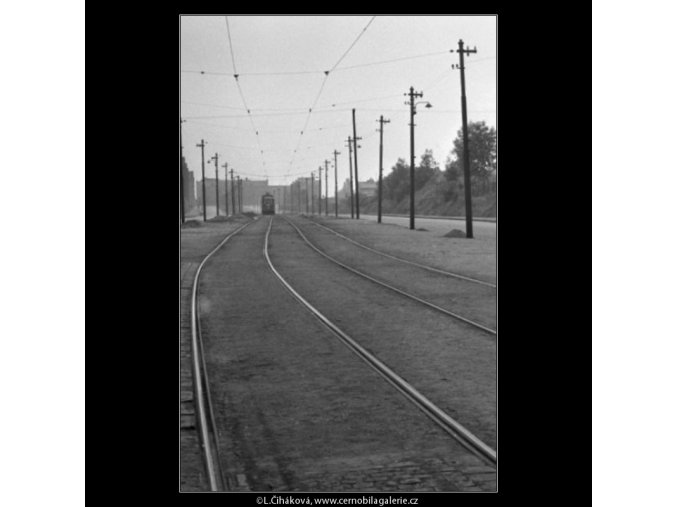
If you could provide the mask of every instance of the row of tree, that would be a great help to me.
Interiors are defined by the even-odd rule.
[[[432,150],[426,150],[420,158],[414,173],[415,200],[417,213],[435,215],[461,216],[465,213],[464,204],[463,149],[462,130],[459,130],[443,169],[435,159]],[[492,127],[488,127],[485,122],[470,122],[469,127],[470,164],[473,213],[477,216],[496,216],[496,130]],[[407,213],[409,209],[410,175],[409,164],[401,157],[384,177],[382,208],[384,213]],[[378,196],[360,195],[360,206],[364,213],[375,213],[378,208]],[[339,202],[340,213],[350,212],[350,196]]]
[[[483,122],[469,122],[468,129],[470,152],[470,162],[471,184],[473,195],[483,195],[495,191],[495,179],[497,170],[496,147],[496,131],[493,127],[489,127]],[[453,148],[446,161],[444,173],[447,183],[446,200],[455,200],[463,186],[463,130],[459,130],[453,144]],[[384,176],[383,185],[384,200],[397,203],[407,198],[409,194],[410,168],[404,159],[400,158],[387,176]],[[434,176],[440,172],[439,163],[434,159],[432,150],[425,150],[415,171],[414,182],[415,191],[422,189]]]

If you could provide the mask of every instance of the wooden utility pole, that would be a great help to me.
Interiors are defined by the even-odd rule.
[[[379,175],[378,198],[378,223],[382,223],[382,190],[383,168],[383,124],[391,122],[389,120],[385,120],[381,114],[379,121],[380,125],[380,139],[379,162]]]
[[[353,134],[354,151],[355,163],[355,210],[356,218],[359,219],[360,218],[359,195],[359,188],[358,165],[358,159],[357,155],[359,146],[356,142],[362,139],[361,137],[357,137],[356,132],[356,127],[355,110],[353,107],[352,112]]]
[[[242,193],[243,187],[243,183],[241,178],[238,174],[237,178],[238,182],[238,200],[239,205],[238,207],[240,215],[243,211],[243,197]]]
[[[338,171],[337,162],[337,155],[341,153],[335,150],[334,149],[333,155],[334,153],[335,165],[334,167],[335,171],[335,217],[338,218],[338,184],[337,169]]]
[[[227,217],[229,214],[229,209],[228,188],[228,164],[227,162],[222,165],[223,166],[225,170],[224,192],[225,198],[225,213]]]
[[[314,215],[314,172],[311,172],[310,181],[310,195],[311,211],[311,215]]]
[[[329,161],[325,159],[325,216],[329,215],[328,214],[328,167]]]
[[[215,153],[215,156],[211,159],[209,159],[214,161],[215,169],[215,176],[216,180],[215,184],[216,190],[215,188],[216,194],[216,216],[219,216],[219,200],[218,185],[219,181],[218,174],[218,153]]]
[[[414,141],[414,115],[416,114],[415,105],[415,98],[424,96],[423,94],[418,92],[414,92],[414,88],[410,87],[409,95],[410,99],[409,103],[410,107],[410,115],[411,120],[410,125],[410,229],[415,230],[415,184]]]
[[[350,208],[351,218],[354,218],[354,202],[353,189],[352,166],[352,137],[348,136],[349,158],[349,173],[350,195]]]
[[[205,182],[205,178],[204,155],[204,151],[205,143],[203,139],[202,139],[200,144],[196,145],[196,146],[201,148],[202,158],[202,166],[201,164],[202,172],[202,190],[203,212],[203,219],[206,223],[207,218],[206,215],[206,203]]]
[[[322,187],[321,183],[322,179],[322,166],[318,166],[318,172],[319,178],[318,176],[319,184],[318,206],[318,215],[321,215],[322,209]]]
[[[459,54],[459,65],[461,80],[462,121],[463,137],[463,145],[464,155],[463,159],[464,175],[465,204],[466,210],[466,238],[473,238],[472,210],[471,197],[471,180],[469,162],[468,132],[467,121],[467,110],[465,86],[464,61],[464,54],[470,55],[472,53],[477,53],[476,47],[472,50],[463,48],[463,40],[459,40],[459,48],[457,51]]]
[[[231,176],[231,188],[232,206],[232,210],[233,216],[236,215],[236,196],[235,191],[234,172],[232,168],[231,168],[230,172]]]

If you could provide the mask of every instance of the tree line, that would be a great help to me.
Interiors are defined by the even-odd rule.
[[[456,214],[464,199],[463,192],[464,185],[463,164],[463,134],[460,128],[453,143],[453,147],[442,170],[438,161],[434,158],[432,150],[426,149],[414,171],[414,182],[418,211],[420,201],[422,206],[421,211],[433,214]],[[470,153],[470,167],[472,196],[479,196],[477,205],[483,207],[480,211],[490,215],[495,212],[496,175],[497,171],[496,144],[496,131],[494,127],[490,127],[483,121],[469,123],[468,130]],[[402,212],[409,208],[410,170],[409,165],[404,158],[399,158],[388,174],[383,177],[383,212]],[[372,212],[377,204],[377,196],[370,198],[360,195],[360,202],[364,204],[365,212]],[[349,199],[345,204],[349,207]]]

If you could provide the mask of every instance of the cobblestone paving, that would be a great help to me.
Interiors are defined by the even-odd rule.
[[[229,489],[244,491],[495,491],[495,469],[469,453],[438,427],[344,346],[288,294],[267,268],[262,254],[263,238],[267,219],[246,229],[211,259],[204,272],[200,287],[200,314],[210,387],[218,432],[221,463]],[[281,238],[275,235],[270,243],[273,251],[281,248]]]
[[[316,308],[410,383],[423,394],[492,448],[496,447],[496,341],[494,337],[377,286],[333,264],[309,248],[286,221],[277,219],[271,233],[273,246],[271,257],[277,268],[303,297],[309,300]]]
[[[496,490],[496,472],[493,467],[478,464],[476,459],[460,457],[456,459],[424,458],[413,456],[408,460],[402,460],[369,467],[355,469],[345,473],[336,475],[329,479],[323,474],[310,474],[304,477],[303,482],[309,491],[324,490],[333,490],[345,492],[364,492],[387,491],[419,492],[466,491],[483,491],[488,492]]]
[[[180,434],[180,492],[200,491],[208,491],[209,489],[196,423],[191,360],[190,311],[190,300],[193,280],[198,266],[204,256],[230,232],[248,220],[238,219],[231,222],[205,225],[197,229],[182,229],[181,234],[180,284],[180,322],[180,352],[179,418]]]
[[[496,329],[496,289],[449,277],[384,257],[359,247],[305,220],[299,219],[290,220],[297,226],[312,244],[335,259],[376,279],[422,298],[427,301],[492,329]]]
[[[329,227],[346,236],[370,247],[416,262],[489,282],[496,283],[496,239],[495,234],[488,236],[476,235],[475,239],[469,240],[465,238],[446,238],[441,236],[452,229],[450,224],[447,230],[434,232],[411,231],[407,228],[389,223],[378,224],[370,220],[355,220],[312,217],[312,219]],[[485,225],[495,227],[494,223]]]
[[[198,266],[198,262],[184,262],[181,266],[180,320],[180,453],[181,491],[206,491],[208,488],[196,425],[191,362],[190,327],[190,314],[189,310],[190,302],[192,279]]]

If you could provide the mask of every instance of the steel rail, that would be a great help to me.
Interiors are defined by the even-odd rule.
[[[437,311],[475,327],[495,336],[497,334],[496,331],[483,325],[459,315],[404,291],[366,274],[343,263],[335,259],[315,246],[314,244],[310,242],[302,232],[295,224],[285,217],[285,219],[297,232],[308,245],[317,252],[329,260],[345,269],[374,283],[389,289],[403,296],[418,302]]]
[[[224,481],[221,473],[216,440],[214,433],[215,426],[211,400],[209,392],[201,339],[197,301],[197,293],[199,282],[199,277],[204,266],[211,256],[215,253],[232,237],[253,222],[248,222],[226,236],[201,262],[198,267],[194,278],[191,299],[191,346],[195,396],[201,439],[204,453],[208,479],[211,491],[224,491]]]
[[[353,352],[370,366],[402,394],[417,406],[424,413],[461,444],[476,455],[496,465],[497,457],[496,451],[486,444],[466,428],[447,414],[381,361],[344,332],[298,293],[284,278],[277,270],[273,264],[268,253],[269,238],[274,218],[271,216],[265,238],[263,252],[269,267],[282,284],[292,295]]]
[[[460,279],[470,282],[496,288],[496,284],[480,280],[429,266],[421,264],[383,252],[370,247],[348,237],[323,224],[310,220],[310,222],[319,227],[323,228],[344,239],[362,248],[382,256],[396,260],[405,263],[410,264],[423,269],[443,275]]]

